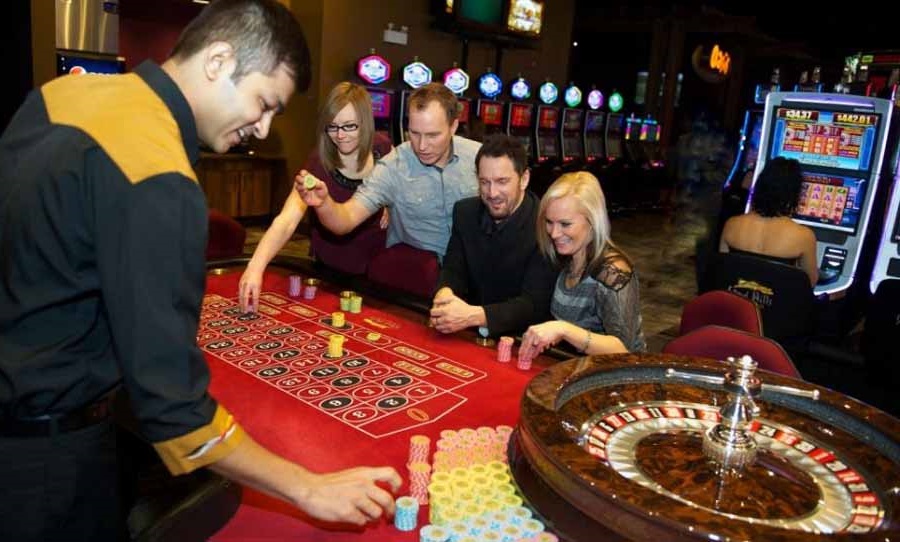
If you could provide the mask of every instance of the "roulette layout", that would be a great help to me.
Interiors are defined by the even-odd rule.
[[[723,540],[809,541],[816,540],[877,541],[900,540],[900,422],[887,414],[835,392],[805,382],[762,371],[747,357],[725,363],[659,354],[628,354],[577,358],[552,366],[530,381],[522,401],[520,421],[510,448],[510,462],[517,483],[525,496],[565,540]]]

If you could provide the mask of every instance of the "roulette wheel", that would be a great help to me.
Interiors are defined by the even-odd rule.
[[[836,392],[802,381],[755,369],[757,363],[747,356],[722,362],[661,354],[625,354],[576,358],[548,368],[530,381],[522,400],[520,421],[510,445],[510,463],[516,482],[525,497],[564,540],[656,540],[875,541],[900,540],[900,422],[881,411]]]

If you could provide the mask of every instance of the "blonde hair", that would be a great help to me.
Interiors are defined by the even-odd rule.
[[[340,82],[328,94],[319,113],[318,120],[318,152],[324,168],[329,172],[333,172],[343,165],[337,147],[326,132],[326,127],[331,124],[338,113],[349,104],[353,106],[357,117],[359,140],[356,168],[360,172],[365,166],[369,157],[372,153],[374,134],[374,122],[370,95],[362,86],[349,82]]]
[[[606,206],[605,197],[598,180],[594,175],[584,171],[563,174],[549,187],[540,202],[536,227],[536,237],[540,251],[554,266],[561,268],[569,264],[570,258],[561,259],[556,250],[546,228],[546,217],[547,209],[551,203],[565,197],[573,196],[577,211],[585,217],[591,227],[591,239],[587,246],[585,273],[593,276],[597,274],[612,250],[630,264],[630,260],[612,242],[610,236],[611,228]]]

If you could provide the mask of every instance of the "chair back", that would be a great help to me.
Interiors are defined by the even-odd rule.
[[[709,277],[709,288],[717,290],[726,290],[746,298],[754,302],[760,311],[765,336],[779,341],[792,340],[808,337],[813,333],[813,319],[815,300],[808,276],[801,268],[750,255],[729,253],[720,253],[714,257]]]
[[[756,335],[763,335],[761,316],[757,307],[753,302],[746,298],[731,292],[722,290],[714,290],[702,294],[688,302],[683,309],[679,335],[683,335],[706,325],[719,325],[741,330]]]
[[[722,326],[710,325],[699,328],[672,340],[663,349],[664,353],[702,357],[721,360],[733,357],[737,358],[743,355],[750,355],[758,364],[759,368],[794,378],[802,378],[790,357],[778,343],[770,339],[742,331]]]
[[[206,257],[208,261],[235,258],[242,256],[246,237],[246,229],[233,218],[218,210],[210,208],[209,212],[208,229],[208,239]]]

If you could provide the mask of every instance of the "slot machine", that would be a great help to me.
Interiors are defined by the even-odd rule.
[[[639,138],[647,164],[652,169],[664,167],[665,163],[660,146],[661,124],[655,119],[648,116],[643,121],[641,128],[641,134]]]
[[[442,77],[444,85],[448,88],[458,97],[460,108],[458,119],[459,123],[456,134],[467,138],[471,137],[471,103],[469,99],[463,97],[463,95],[470,85],[470,78],[468,74],[454,63],[453,67],[445,72]]]
[[[585,118],[583,136],[583,142],[585,153],[585,160],[588,166],[592,169],[604,162],[606,158],[604,137],[606,116],[604,112],[599,110],[604,106],[604,96],[600,91],[595,88],[588,93],[587,100],[588,109],[585,114]]]
[[[804,176],[799,204],[792,217],[797,222],[811,227],[816,234],[819,280],[813,289],[816,295],[834,298],[848,290],[854,283],[882,172],[893,108],[889,100],[849,95],[775,92],[768,95],[762,130],[758,168],[763,169],[768,158],[783,157],[800,161]],[[746,211],[752,207],[753,189],[751,185]]]
[[[567,107],[562,110],[563,119],[560,128],[561,154],[564,167],[569,170],[580,169],[584,163],[584,143],[583,139],[584,121],[584,110],[578,108],[582,100],[582,91],[573,83],[564,91],[564,101]]]
[[[537,108],[537,122],[535,126],[535,164],[542,164],[558,162],[560,158],[559,140],[560,112],[559,108],[552,105],[558,98],[558,89],[552,82],[548,81],[539,87],[539,98],[541,102]]]
[[[817,65],[813,70],[811,78],[807,71],[802,71],[798,82],[794,88],[795,92],[823,92],[823,85],[821,82],[821,68]]]
[[[474,139],[482,140],[489,135],[503,132],[503,123],[504,103],[495,99],[503,91],[503,84],[499,76],[489,68],[478,80],[478,89],[482,97],[477,100],[477,115],[480,125],[480,133]]]
[[[558,89],[554,83],[547,81],[539,87],[539,103],[536,110],[534,157],[530,186],[538,195],[542,195],[550,185],[561,174],[560,133],[560,108],[552,105],[558,98]]]
[[[622,146],[624,127],[624,117],[620,112],[623,106],[623,97],[617,92],[613,92],[610,96],[608,102],[609,112],[607,119],[604,136],[606,156],[609,163],[620,161],[624,158],[623,145]]]
[[[433,71],[425,64],[419,61],[418,57],[414,57],[414,61],[403,67],[403,73],[402,77],[404,82],[409,88],[402,91],[400,95],[398,118],[396,125],[399,131],[394,140],[404,142],[408,140],[408,99],[413,90],[417,89],[432,82]]]
[[[869,285],[871,293],[876,293],[881,283],[886,280],[900,280],[900,174],[895,173],[894,180],[886,212],[886,217],[879,240],[874,266]]]
[[[356,73],[359,78],[366,83],[366,89],[369,93],[372,100],[372,105],[375,128],[376,132],[384,134],[387,138],[391,138],[395,145],[398,144],[398,140],[392,138],[397,134],[397,130],[394,126],[394,118],[392,113],[395,96],[394,91],[377,87],[390,78],[391,72],[391,65],[387,60],[370,50],[370,54],[359,59],[357,63]]]
[[[625,119],[624,135],[623,136],[626,158],[633,166],[643,166],[647,161],[643,147],[640,143],[642,134],[646,139],[646,129],[643,120],[632,113],[630,116]]]
[[[506,127],[506,133],[520,141],[525,149],[530,162],[534,152],[534,133],[533,129],[534,105],[525,101],[531,97],[531,85],[522,77],[518,77],[510,86],[510,95],[513,100],[508,107]]]

